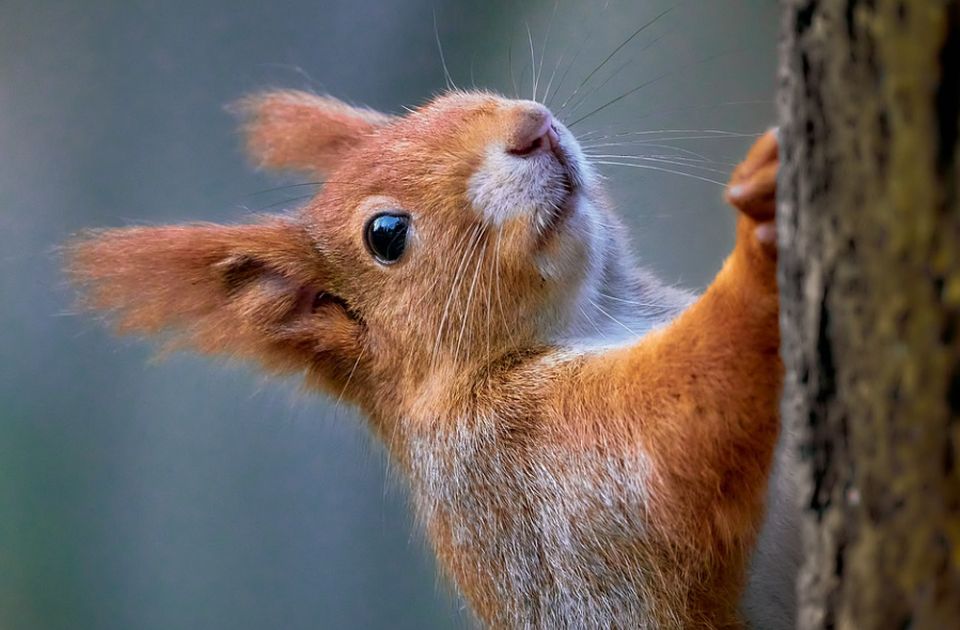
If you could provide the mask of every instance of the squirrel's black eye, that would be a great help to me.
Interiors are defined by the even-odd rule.
[[[396,262],[402,255],[405,249],[407,235],[410,219],[409,215],[393,212],[385,212],[373,216],[367,223],[365,234],[366,245],[374,257],[383,264],[390,264]]]

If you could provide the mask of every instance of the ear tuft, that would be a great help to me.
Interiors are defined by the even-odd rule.
[[[242,99],[228,108],[241,118],[248,153],[258,167],[273,170],[288,170],[308,172],[322,175],[330,172],[348,151],[379,127],[390,121],[390,116],[366,108],[354,107],[332,97],[291,90],[283,90],[255,94]]]
[[[121,333],[163,337],[168,349],[190,348],[203,353],[256,360],[270,372],[306,372],[311,383],[334,392],[343,391],[361,360],[363,327],[342,299],[327,294],[332,278],[329,267],[300,223],[284,219],[267,219],[260,223],[233,226],[209,224],[112,229],[88,232],[64,246],[67,273],[81,291],[81,306],[105,313]]]
[[[232,226],[209,224],[127,228],[88,232],[69,243],[65,249],[68,276],[81,291],[81,306],[106,313],[121,333],[165,336],[169,340],[207,352],[252,355],[275,343],[278,331],[292,320],[299,294],[307,288],[325,286],[324,266],[306,233],[296,224],[282,219],[255,224]]]

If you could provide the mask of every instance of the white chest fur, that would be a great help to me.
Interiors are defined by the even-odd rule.
[[[631,627],[654,627],[657,576],[651,575],[650,551],[644,541],[647,528],[648,482],[652,473],[649,459],[639,450],[624,454],[600,444],[589,446],[565,444],[561,435],[530,435],[541,427],[516,427],[508,417],[475,415],[449,420],[412,438],[412,473],[418,513],[437,544],[441,560],[457,581],[468,575],[475,591],[471,597],[507,603],[492,621],[498,627],[608,627],[628,621]]]

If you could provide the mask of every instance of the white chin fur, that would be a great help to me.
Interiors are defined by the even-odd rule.
[[[473,206],[491,225],[500,226],[512,219],[525,216],[535,216],[541,208],[562,203],[564,194],[563,169],[554,157],[547,154],[525,157],[519,157],[508,154],[502,145],[493,144],[488,148],[483,162],[468,182],[467,195]]]
[[[475,211],[491,226],[499,227],[514,220],[527,223],[532,233],[531,244],[538,236],[544,236],[543,242],[529,253],[541,276],[551,284],[556,292],[550,303],[557,309],[546,315],[548,320],[560,321],[569,320],[569,314],[584,310],[590,303],[598,300],[597,292],[603,272],[607,237],[597,209],[589,195],[595,184],[594,176],[577,142],[564,127],[559,130],[565,166],[555,156],[548,153],[523,157],[511,155],[499,144],[491,144],[487,149],[483,162],[468,181],[467,196]],[[552,228],[547,227],[548,219],[558,208],[567,204],[561,223]],[[576,189],[568,200],[570,184]],[[544,235],[545,228],[552,232]]]
[[[559,281],[576,281],[578,273],[583,275],[583,279],[587,279],[592,269],[601,267],[598,258],[600,227],[596,215],[596,209],[588,198],[581,193],[575,193],[568,203],[572,205],[562,223],[548,238],[548,243],[533,256],[539,270],[544,279]]]

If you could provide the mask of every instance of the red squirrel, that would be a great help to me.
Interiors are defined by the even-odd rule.
[[[248,152],[261,168],[313,173],[326,183],[300,211],[236,225],[194,224],[97,230],[78,236],[68,247],[68,270],[90,308],[108,313],[121,333],[160,336],[176,347],[258,362],[272,373],[302,373],[309,385],[357,406],[409,481],[413,505],[446,575],[457,585],[479,619],[491,627],[737,628],[750,554],[760,528],[778,425],[778,400],[781,383],[774,219],[778,147],[773,131],[762,136],[733,175],[725,197],[738,210],[736,245],[711,285],[699,296],[666,286],[631,262],[622,225],[605,198],[599,178],[571,132],[542,104],[485,93],[452,91],[402,116],[391,116],[300,91],[275,91],[249,97],[240,103]]]

